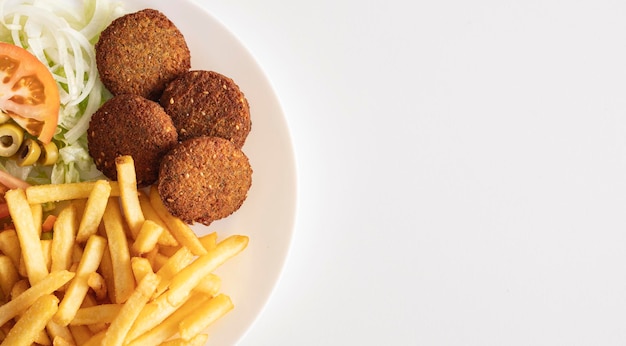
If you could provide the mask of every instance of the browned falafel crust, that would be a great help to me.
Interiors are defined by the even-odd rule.
[[[96,54],[96,62],[102,82],[112,94],[136,94],[157,102],[166,84],[181,74],[189,70],[191,62],[190,53],[184,37],[177,27],[162,13],[153,9],[147,9],[125,15],[116,19],[101,33],[98,41],[95,46]]]
[[[213,71],[195,70],[183,74],[168,84],[162,95],[160,102],[166,112],[171,116],[178,131],[180,140],[201,136],[212,136],[224,138],[233,142],[238,148],[242,147],[251,129],[251,123],[249,105],[243,93],[235,82],[230,78]]]
[[[223,138],[203,136],[190,139],[182,142],[167,153],[161,163],[157,185],[159,194],[164,204],[171,213],[189,224],[196,222],[208,225],[213,221],[228,216],[240,208],[246,198],[252,182],[252,170],[247,156],[231,142]]]
[[[137,184],[141,187],[153,184],[157,179],[160,162],[164,154],[178,143],[177,132],[170,118],[158,103],[136,95],[124,94],[115,96],[103,104],[92,116],[87,133],[88,137],[88,150],[94,161],[97,168],[111,180],[117,180],[117,173],[115,163],[115,158],[124,155],[132,156],[136,169]]]

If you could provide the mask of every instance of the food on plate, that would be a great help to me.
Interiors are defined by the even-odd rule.
[[[122,346],[133,323],[151,298],[156,288],[160,281],[160,277],[154,273],[147,273],[144,277],[139,280],[136,287],[124,305],[111,323],[102,341],[102,345]]]
[[[117,180],[114,161],[118,156],[130,155],[137,165],[137,186],[146,187],[158,181],[158,193],[168,211],[188,224],[198,222],[208,225],[213,221],[227,216],[238,210],[245,199],[251,184],[251,169],[247,158],[241,150],[251,129],[249,105],[243,93],[232,79],[214,71],[198,70],[190,71],[190,53],[183,36],[172,22],[161,12],[149,8],[117,18],[103,31],[96,45],[96,56],[100,75],[105,85],[115,96],[104,104],[92,117],[88,132],[89,152],[98,168],[111,180]],[[173,234],[177,241],[185,244],[187,231],[185,227],[175,227],[181,231]],[[186,242],[197,254],[201,253],[198,245]],[[209,138],[223,138],[232,145],[227,145]],[[192,153],[198,160],[193,161],[182,158]],[[188,177],[198,177],[189,179],[178,179],[182,171]],[[161,109],[154,108],[153,100],[159,100]],[[160,163],[166,154],[170,163]],[[135,233],[139,231],[137,222],[132,228]],[[179,140],[182,144],[174,145]]]
[[[20,244],[23,253],[28,253],[30,256],[22,256],[26,271],[30,280],[31,285],[43,279],[49,272],[45,259],[43,250],[39,244],[40,235],[36,227],[37,223],[35,222],[31,208],[22,189],[14,189],[8,191],[5,196],[14,225]]]
[[[60,104],[60,97],[56,82],[47,67],[32,54],[25,49],[9,43],[0,42],[0,112],[3,117],[12,119],[31,135],[35,137],[44,144],[50,142],[56,129]]]
[[[0,125],[0,156],[5,157],[10,157],[17,153],[23,141],[24,137],[24,130],[16,124],[8,122]]]
[[[69,283],[61,301],[54,319],[54,322],[62,326],[67,326],[74,317],[81,305],[89,289],[87,282],[89,275],[96,272],[101,262],[105,247],[107,246],[107,240],[103,237],[96,235],[92,235],[86,243],[84,250],[75,273],[75,278]]]
[[[16,161],[18,166],[27,166],[35,164],[38,161],[41,154],[41,149],[39,145],[35,140],[29,138],[23,142],[19,152],[16,157]]]
[[[31,204],[44,204],[59,201],[65,201],[77,199],[86,199],[91,196],[93,190],[96,185],[100,184],[99,181],[91,181],[85,182],[59,184],[49,184],[29,186],[16,186],[25,189],[28,201]],[[117,182],[109,181],[108,183],[111,189],[110,196],[119,196],[120,194],[119,187]]]
[[[207,340],[206,328],[233,309],[234,305],[229,296],[221,290],[221,279],[213,272],[220,266],[246,249],[249,237],[242,235],[231,235],[220,240],[215,232],[194,240],[203,247],[202,255],[195,255],[186,245],[162,247],[152,240],[152,247],[142,254],[133,250],[133,242],[143,242],[141,232],[132,234],[128,220],[137,220],[136,216],[122,217],[120,204],[123,197],[119,195],[109,197],[106,204],[94,208],[105,209],[95,213],[103,214],[103,225],[85,241],[75,239],[77,225],[93,211],[85,207],[85,194],[76,195],[74,184],[58,184],[54,188],[69,191],[56,194],[60,196],[78,196],[64,204],[53,226],[55,233],[51,240],[41,239],[36,230],[38,225],[44,228],[41,215],[32,210],[41,210],[41,205],[28,200],[29,189],[37,190],[49,185],[12,189],[7,196],[12,219],[20,222],[17,233],[10,229],[0,231],[0,290],[0,343],[14,345],[30,345],[35,342],[52,345],[157,345],[167,341],[176,344],[193,344]],[[130,182],[133,174],[127,170],[128,156],[119,165],[118,176],[131,175],[123,178]],[[112,183],[106,180],[99,180],[93,184],[75,183],[93,189]],[[146,218],[147,227],[163,227]],[[132,207],[125,212],[144,213]],[[28,237],[28,243],[21,242],[22,235]],[[162,232],[171,232],[165,223]],[[21,262],[25,262],[26,270],[20,270]],[[90,199],[96,194],[87,191]],[[43,251],[46,247],[56,251]],[[11,246],[8,252],[4,245]]]
[[[38,335],[46,326],[52,316],[57,312],[59,300],[54,294],[47,294],[37,299],[23,314],[12,329],[8,333],[2,344],[16,346],[28,346],[39,340]]]
[[[243,93],[235,82],[230,78],[214,71],[194,70],[183,74],[168,84],[163,93],[160,102],[166,112],[170,115],[179,134],[179,140],[183,140],[201,136],[211,136],[220,137],[230,140],[238,147],[242,147],[251,129],[251,123],[249,105]]]
[[[170,117],[166,114],[161,106],[155,102],[136,95],[124,94],[115,96],[102,105],[93,115],[89,124],[88,135],[88,146],[89,152],[97,167],[111,180],[117,180],[117,174],[115,162],[116,158],[123,155],[129,155],[133,158],[137,174],[136,179],[138,186],[143,187],[150,185],[156,181],[162,156],[177,143],[178,135]]]
[[[37,163],[43,166],[48,166],[52,165],[56,163],[59,157],[59,152],[58,148],[54,142],[50,142],[45,144],[40,148],[41,150],[40,155],[37,161]]]
[[[0,2],[0,43],[0,64],[0,218],[5,222],[0,229],[0,343],[68,345],[80,344],[135,345],[152,344],[198,344],[207,341],[206,328],[234,308],[231,298],[221,291],[221,280],[213,271],[247,247],[248,236],[231,235],[220,241],[216,233],[199,237],[189,225],[196,222],[207,225],[240,209],[251,186],[252,167],[242,149],[251,127],[249,105],[243,93],[232,79],[213,71],[190,71],[190,53],[183,35],[163,13],[149,8],[122,16],[119,6],[103,0],[85,0],[84,6],[75,13],[54,4],[24,1]],[[170,115],[159,102],[167,85]],[[89,318],[94,311],[103,313],[97,319]],[[183,121],[185,111],[193,116]]]
[[[171,150],[165,155],[161,164],[157,183],[159,195],[167,209],[174,215],[188,223],[198,222],[207,225],[214,221],[225,217],[238,210],[246,198],[252,179],[252,169],[246,155],[230,141],[217,137],[196,137],[182,142]]]
[[[104,211],[111,194],[111,185],[106,181],[100,180],[95,182],[84,205],[82,218],[77,230],[75,225],[71,225],[72,229],[76,229],[75,234],[75,241],[81,243],[88,241],[92,235],[95,235],[102,221]]]
[[[9,158],[15,160],[16,164],[21,167],[34,165],[38,163],[46,166],[53,165],[58,160],[58,148],[51,140],[56,130],[60,105],[60,99],[57,85],[52,75],[46,66],[28,51],[12,44],[0,42],[0,157]]]
[[[181,244],[188,248],[194,255],[202,255],[206,253],[206,250],[193,231],[184,221],[176,216],[171,214],[163,203],[162,198],[154,185],[150,188],[149,199],[153,209],[167,226],[170,230],[172,235],[177,243]]]
[[[118,183],[120,190],[121,204],[124,216],[130,228],[133,238],[137,238],[137,236],[144,223],[145,218],[141,209],[138,195],[137,184],[134,161],[131,156],[126,155],[117,157],[115,162],[117,171]]]
[[[162,13],[153,9],[146,9],[136,12],[127,14],[113,21],[101,34],[95,47],[98,70],[102,81],[109,91],[115,95],[124,94],[132,94],[139,95],[152,100],[158,100],[167,83],[190,69],[190,52],[182,34],[174,24]]]
[[[89,118],[110,95],[99,79],[96,65],[94,44],[100,32],[114,19],[122,15],[121,2],[101,0],[83,0],[80,5],[69,9],[55,1],[42,1],[18,0],[0,2],[0,38],[6,58],[0,64],[4,67],[0,73],[5,77],[14,55],[19,58],[20,66],[15,72],[13,79],[2,81],[10,83],[2,86],[6,92],[25,66],[32,65],[29,58],[19,52],[28,51],[41,65],[30,74],[36,78],[23,78],[19,93],[25,98],[12,103],[6,100],[16,93],[4,93],[4,101],[0,107],[7,113],[20,115],[23,111],[33,115],[50,106],[50,114],[21,119],[16,116],[11,121],[32,128],[29,136],[40,139],[39,144],[45,157],[33,165],[20,166],[13,157],[0,157],[0,170],[30,184],[61,183],[100,179],[104,176],[96,168],[87,151],[86,134]],[[46,69],[53,79],[52,83],[58,94],[55,101],[46,97],[45,107],[36,102],[44,100],[28,98],[29,90],[37,89],[39,94],[48,89],[50,82],[38,83],[39,77]],[[49,141],[50,136],[58,152],[53,163],[48,155],[50,149],[42,145]],[[23,105],[17,109],[18,102],[35,101],[29,106]],[[4,142],[1,146],[12,147]],[[6,179],[0,178],[0,182],[4,183]],[[40,126],[41,134],[36,134]]]

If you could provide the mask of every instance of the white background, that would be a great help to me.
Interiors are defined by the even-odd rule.
[[[280,281],[264,311],[240,345],[626,345],[626,2],[597,0],[464,1],[194,0],[225,24],[250,50],[271,80],[284,108],[294,143],[298,173],[298,212],[292,247]]]

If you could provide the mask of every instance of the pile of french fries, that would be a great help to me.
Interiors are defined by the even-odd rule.
[[[54,185],[42,185],[10,190],[5,195],[13,227],[0,232],[0,345],[204,345],[208,337],[206,328],[233,308],[230,297],[220,291],[220,278],[213,273],[216,268],[245,249],[248,243],[248,236],[234,235],[219,241],[215,232],[198,238],[190,227],[165,209],[154,187],[145,192],[137,189],[134,164],[130,156],[121,156],[116,162],[118,182],[102,181]],[[45,216],[44,207],[52,202],[57,206],[57,212]]]

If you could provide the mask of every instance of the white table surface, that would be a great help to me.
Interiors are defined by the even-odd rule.
[[[245,345],[626,345],[626,2],[604,0],[547,1],[465,1],[195,0],[223,22],[250,50],[269,77],[283,105],[293,139],[298,169],[298,212],[292,248],[279,283],[261,316],[240,343]]]

